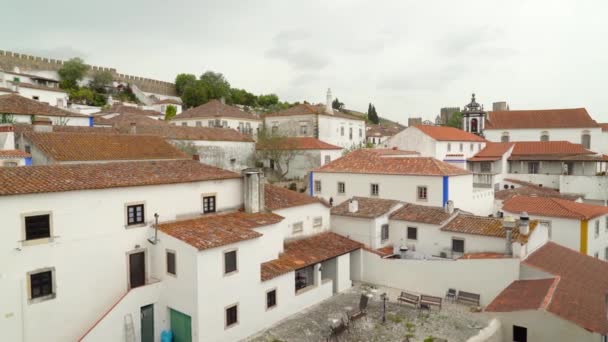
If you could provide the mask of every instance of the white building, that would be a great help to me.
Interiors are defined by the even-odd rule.
[[[51,120],[54,125],[85,126],[93,126],[93,118],[87,115],[72,112],[15,94],[9,94],[5,95],[0,95],[0,110],[1,122],[18,123],[32,123],[35,118],[47,118]]]
[[[166,99],[157,101],[153,104],[151,106],[155,110],[163,114],[163,115],[166,114],[166,111],[169,106],[173,106],[176,110],[176,114],[178,114],[178,115],[182,113],[182,103],[179,101],[175,99],[168,98]]]
[[[339,159],[314,170],[310,174],[311,195],[321,197],[335,204],[339,204],[354,196],[367,197],[375,197],[431,206],[444,206],[450,199],[459,208],[480,215],[489,215],[493,209],[493,192],[490,188],[474,192],[471,172],[430,157],[412,157],[410,153],[394,150],[368,149],[362,149],[350,153]]]
[[[396,148],[402,150],[419,152],[421,156],[434,158],[457,166],[462,168],[466,168],[466,161],[484,148],[486,143],[485,139],[479,136],[456,128],[444,126],[420,125],[409,127],[395,135],[384,143],[383,146],[389,148]]]
[[[9,124],[0,124],[0,167],[5,167],[24,166],[32,164],[32,159],[30,154],[23,151],[18,150],[15,146],[14,127]]]
[[[174,117],[170,122],[175,125],[198,127],[214,127],[235,129],[243,133],[253,135],[259,132],[262,121],[257,115],[243,111],[236,107],[228,105],[219,100],[212,100],[197,107],[189,109]]]
[[[69,98],[67,92],[59,88],[59,82],[53,79],[37,75],[22,73],[18,71],[9,72],[0,70],[0,94],[15,93],[27,98],[46,103],[52,106],[67,108]]]
[[[330,144],[340,146],[347,149],[364,145],[366,140],[365,135],[366,131],[365,122],[363,118],[336,110],[332,108],[332,98],[331,93],[328,89],[327,100],[326,105],[320,105],[300,104],[278,112],[263,115],[265,128],[272,132],[280,135],[292,137],[313,137]]]
[[[407,128],[398,124],[380,124],[376,125],[372,124],[366,124],[366,139],[367,143],[376,146],[383,146],[386,141],[398,133]]]
[[[557,198],[516,196],[503,202],[502,210],[505,216],[526,213],[533,219],[538,220],[548,226],[550,240],[567,247],[588,255],[608,261],[608,207],[574,202]]]

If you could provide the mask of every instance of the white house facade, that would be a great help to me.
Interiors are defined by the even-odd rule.
[[[228,105],[219,100],[212,100],[197,107],[189,109],[174,117],[170,122],[174,125],[181,126],[204,127],[214,127],[235,129],[242,133],[252,135],[256,135],[261,128],[262,121],[257,115],[246,112],[236,107]]]

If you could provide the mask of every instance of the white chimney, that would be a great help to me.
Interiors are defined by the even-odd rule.
[[[12,124],[0,124],[0,150],[14,150],[15,148],[14,128]]]
[[[445,205],[445,212],[449,214],[453,214],[454,210],[454,202],[452,200],[448,200]]]
[[[257,168],[250,168],[242,170],[244,191],[243,190],[245,212],[250,213],[257,213],[263,211],[265,206],[264,201],[264,176],[262,171]]]
[[[519,233],[524,235],[528,235],[530,232],[529,221],[529,217],[527,213],[528,212],[522,212],[519,222]]]
[[[348,204],[348,209],[350,213],[354,213],[358,212],[358,200],[354,199],[351,199]]]
[[[503,219],[503,227],[505,231],[506,235],[506,255],[511,256],[513,255],[512,242],[512,232],[514,228],[515,228],[517,223],[513,217],[509,216]]]
[[[32,127],[34,132],[52,132],[53,130],[52,122],[49,118],[45,117],[35,116],[34,120],[32,123]]]
[[[325,110],[327,114],[333,114],[333,110],[332,103],[333,100],[331,90],[329,87],[327,91],[326,102],[326,106]]]

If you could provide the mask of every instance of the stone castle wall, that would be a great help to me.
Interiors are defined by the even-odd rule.
[[[0,68],[8,71],[12,71],[14,67],[19,67],[22,71],[31,70],[47,70],[56,71],[60,69],[64,62],[63,60],[40,57],[17,53],[9,51],[0,50]],[[174,83],[118,73],[117,69],[97,66],[89,66],[91,72],[100,71],[109,71],[113,76],[114,80],[136,85],[142,91],[147,92],[173,96],[177,96]]]

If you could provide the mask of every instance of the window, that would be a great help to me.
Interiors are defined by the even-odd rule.
[[[492,164],[489,162],[482,162],[480,165],[482,174],[483,173],[489,173],[491,172],[491,168]]]
[[[359,136],[361,139],[363,135],[362,132],[363,132],[362,128],[359,128]]]
[[[181,126],[187,126],[188,125],[187,122],[183,122],[182,121]]]
[[[227,128],[228,127],[228,123],[225,119],[223,122],[222,120],[222,127]]]
[[[540,141],[549,141],[549,132],[547,131],[543,131],[541,132]]]
[[[420,200],[427,200],[427,187],[425,186],[418,186],[417,189],[417,199]]]
[[[251,123],[247,122],[245,125],[246,132],[249,134],[252,132]]]
[[[26,241],[48,238],[52,237],[51,236],[51,219],[50,214],[44,214],[40,215],[24,216],[25,238]]]
[[[474,145],[472,142],[470,145],[470,151],[473,152],[474,150]]]
[[[29,145],[25,145],[25,152],[27,153],[31,153],[31,147]]]
[[[407,227],[407,239],[410,240],[417,240],[417,227]]]
[[[344,194],[345,192],[345,183],[343,182],[338,182],[338,193],[340,194]]]
[[[176,276],[176,255],[174,251],[167,250],[166,253],[166,257],[167,273]]]
[[[599,259],[599,252],[595,252],[594,254],[594,258]]]
[[[344,127],[340,127],[340,132],[341,136],[344,136]]]
[[[244,124],[243,122],[239,122],[238,125],[238,131],[240,132],[244,132]]]
[[[594,237],[597,238],[599,237],[600,229],[600,219],[597,219],[595,222],[595,230],[594,234],[595,233]]]
[[[389,236],[389,225],[387,224],[383,224],[381,227],[381,240],[384,241],[388,240]]]
[[[463,143],[460,143],[459,146],[459,151],[462,152],[463,152]]]
[[[200,121],[196,121],[196,127],[202,127],[202,122]]]
[[[481,145],[482,146],[480,142],[478,145],[478,151],[482,150],[481,149]]]
[[[14,167],[18,166],[18,163],[16,162],[4,162],[3,166],[6,167]]]
[[[585,130],[581,136],[581,143],[585,149],[590,149],[591,137],[590,132],[586,130]]]
[[[323,223],[323,219],[322,216],[318,216],[320,217],[315,217],[313,220],[313,226],[314,228],[318,228],[322,227]]]
[[[303,232],[303,222],[297,222],[292,224],[292,233],[295,234]]]
[[[605,254],[604,259],[607,260],[608,260],[608,247],[606,247],[605,250]]]
[[[224,252],[224,274],[226,275],[231,274],[237,271],[238,270],[237,259],[237,250],[230,250],[232,251],[228,251]]]
[[[371,184],[371,196],[378,196],[379,194],[379,184]]]
[[[278,127],[277,125],[273,125],[271,129],[271,131],[274,135],[275,134],[278,132]]]
[[[226,308],[226,328],[228,328],[237,324],[238,324],[238,305],[236,304]]]
[[[349,127],[349,140],[352,140],[353,138],[353,128],[351,127]]]
[[[329,155],[325,155],[324,158],[324,164],[327,164],[331,162],[331,156]]]
[[[458,253],[464,253],[464,240],[460,239],[457,239],[453,238],[452,241],[452,251]]]
[[[266,293],[266,308],[267,310],[276,307],[277,303],[277,298],[276,294],[277,294],[276,289],[274,289],[267,292]]]
[[[513,342],[527,342],[527,328],[519,326],[513,325]]]
[[[29,297],[30,303],[51,299],[55,298],[54,270],[55,268],[48,268],[39,270],[28,273],[29,283]]]
[[[605,232],[608,232],[608,216],[606,216],[605,219]]]
[[[214,195],[212,196],[203,196],[203,213],[212,213],[216,212],[216,196]]]
[[[450,152],[451,152],[451,143],[448,143],[447,146],[447,151]]]
[[[322,185],[320,180],[315,180],[314,183],[314,187],[315,193],[321,193],[322,189]]]
[[[501,142],[506,143],[504,142],[509,142],[510,139],[509,134],[508,132],[503,132],[501,138]]]
[[[537,174],[539,170],[539,162],[528,162],[528,173],[531,174]]]
[[[306,135],[308,134],[307,130],[308,132],[308,126],[305,124],[301,124],[300,127],[300,134],[302,135]]]
[[[32,99],[38,101],[39,100],[39,96],[32,96]]]
[[[134,225],[143,224],[145,219],[144,218],[144,204],[137,204],[135,205],[128,205],[127,208],[127,225]]]

